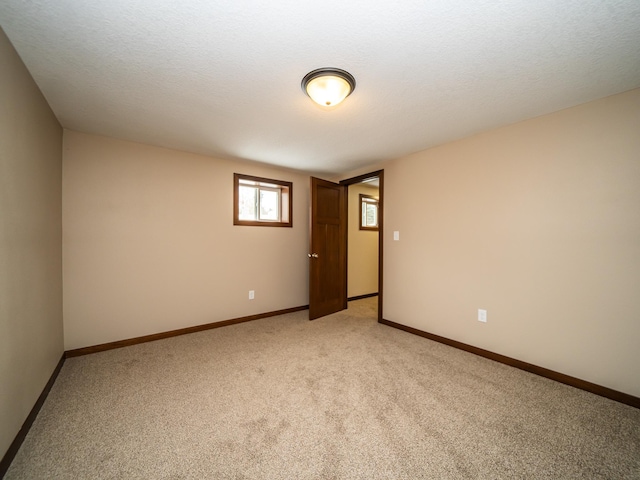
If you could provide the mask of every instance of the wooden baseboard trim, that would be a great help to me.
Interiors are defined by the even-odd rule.
[[[636,408],[640,408],[640,398],[580,379],[509,357],[476,347],[444,337],[427,332],[384,319],[380,323],[441,343],[508,365],[561,383],[605,397],[610,399]]]
[[[377,292],[373,293],[367,294],[351,297],[349,297],[348,300],[349,301],[359,300],[367,298],[375,297],[379,296]]]
[[[28,433],[48,395],[64,363],[66,356],[63,354],[51,376],[19,431],[0,462],[0,480],[4,477]]]
[[[65,358],[70,358],[134,345],[168,338],[222,327],[255,320],[306,310],[309,308],[308,305],[291,308],[253,315],[195,326],[128,339],[92,346],[69,350],[65,352]]]

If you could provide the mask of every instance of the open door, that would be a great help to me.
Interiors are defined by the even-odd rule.
[[[309,320],[315,319],[347,308],[346,271],[346,186],[319,179],[311,176],[311,205],[310,248],[309,255],[310,267]]]

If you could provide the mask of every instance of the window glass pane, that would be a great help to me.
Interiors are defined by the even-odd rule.
[[[264,220],[279,221],[279,190],[266,190],[260,189],[260,220]]]
[[[243,185],[239,185],[238,189],[239,197],[239,210],[238,217],[242,220],[256,220],[257,200],[257,188]]]
[[[373,204],[366,204],[366,221],[365,226],[376,227],[377,225],[377,205]]]

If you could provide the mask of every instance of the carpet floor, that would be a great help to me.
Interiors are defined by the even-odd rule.
[[[129,347],[68,359],[5,478],[10,479],[546,479],[640,479],[640,410],[376,323],[376,298],[350,302],[349,309],[309,323],[307,311],[299,312]]]

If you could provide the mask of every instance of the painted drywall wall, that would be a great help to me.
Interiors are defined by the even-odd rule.
[[[251,163],[235,162],[65,130],[63,162],[63,193],[65,346],[67,350],[304,305],[308,305],[308,230],[309,176]],[[234,172],[293,182],[293,228],[233,226],[233,176]],[[248,290],[255,290],[255,300],[248,300]]]
[[[640,347],[640,148],[640,88],[401,158],[385,166],[384,318],[640,397]],[[477,322],[477,309],[488,309],[488,323]],[[393,231],[400,231],[400,241],[393,241]]]
[[[0,29],[0,387],[0,458],[5,454],[53,372],[63,353],[61,208],[62,129],[38,88],[2,30]]]
[[[347,276],[348,284],[348,298],[378,292],[378,231],[360,230],[360,206],[359,195],[363,194],[378,197],[378,188],[370,187],[365,184],[356,184],[348,186],[348,272]]]

